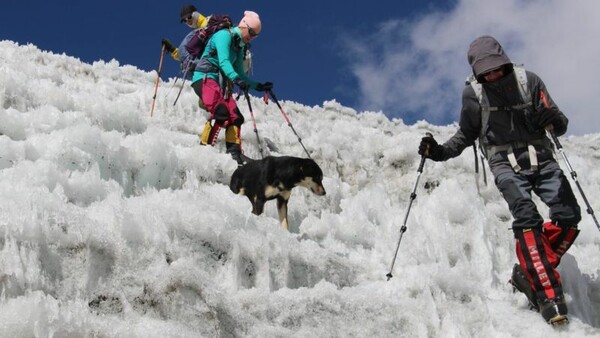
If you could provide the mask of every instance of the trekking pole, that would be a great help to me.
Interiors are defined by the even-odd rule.
[[[174,101],[173,105],[174,107],[179,98],[184,87],[186,80],[187,75],[190,67],[190,64],[193,62],[188,62],[186,66],[185,70],[182,77],[183,78],[182,83],[175,100]]]
[[[561,154],[563,159],[566,164],[571,176],[577,187],[586,205],[587,209],[587,213],[591,215],[599,231],[600,230],[600,226],[594,214],[594,212],[580,184],[577,177],[577,173],[573,169],[565,153],[561,144],[553,130],[548,130],[558,150]]]
[[[150,115],[152,118],[156,99],[158,87],[159,84],[162,67],[164,57],[166,49],[165,50],[165,46],[163,43],[161,50],[161,52],[159,64],[157,72],[157,77],[155,85],[154,94],[152,100]]]
[[[185,72],[187,69],[186,67],[185,69],[181,69],[178,76],[175,79],[173,83],[169,88],[167,92],[164,96],[165,100],[168,97],[174,87],[176,87],[177,83],[180,78],[185,78]]]
[[[249,107],[250,114],[253,122],[254,131],[256,135],[257,141],[257,142],[261,156],[261,158],[265,158],[264,157],[263,151],[258,132],[257,127],[252,108],[248,92],[247,88],[246,90],[243,91],[243,92]]]
[[[424,165],[426,158],[425,154],[421,156],[420,164],[417,171],[418,173],[416,181],[412,192],[410,196],[410,201],[404,219],[402,226],[400,229],[400,234],[399,238],[393,259],[391,264],[389,273],[386,276],[388,281],[393,277],[392,272],[402,238],[404,233],[407,229],[406,225],[413,201],[416,199],[416,191],[420,177],[422,173]],[[427,136],[432,137],[432,133],[426,133]]]
[[[482,170],[483,174],[483,177],[484,185],[487,186],[487,177],[485,165],[485,157],[482,151],[479,152],[480,157]]]
[[[176,85],[179,78],[179,77],[180,76],[176,77],[173,83],[169,88],[165,94],[163,96],[164,99],[167,99],[173,89]]]
[[[479,166],[478,164],[479,162],[477,150],[475,143],[473,145],[474,156],[475,166],[475,181],[478,194],[481,195],[480,191],[479,180]]]
[[[587,213],[590,214],[599,231],[600,229],[600,225],[594,214],[594,212],[580,184],[577,177],[577,173],[573,169],[568,159],[560,142],[553,129],[554,128],[548,128],[547,130],[551,137],[555,145],[562,156],[563,159],[566,164],[571,176],[577,187],[586,205],[587,209]],[[540,91],[540,98],[542,102],[547,109],[548,103],[545,95],[543,91]]]
[[[288,125],[292,130],[297,137],[299,142],[307,155],[309,159],[312,159],[306,148],[302,142],[302,140],[294,128],[289,118],[281,106],[272,90],[267,91],[271,97],[278,107],[284,118],[288,124]]]

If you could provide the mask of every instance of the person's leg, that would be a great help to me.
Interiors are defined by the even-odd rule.
[[[525,276],[529,282],[531,290],[522,291],[527,295],[531,302],[535,302],[545,320],[549,322],[566,318],[567,310],[564,300],[559,273],[554,268],[558,259],[551,247],[549,241],[542,231],[543,219],[539,213],[532,199],[531,193],[533,186],[534,175],[527,176],[508,171],[498,175],[495,180],[496,184],[506,201],[513,217],[513,231],[515,235],[516,252],[519,263]],[[513,268],[513,279],[518,278],[514,271],[518,270]],[[531,299],[531,295],[535,295],[535,299]],[[522,280],[520,285],[525,285]]]
[[[230,123],[227,127],[225,136],[226,142],[227,153],[230,153],[233,159],[237,161],[239,165],[245,164],[242,154],[241,126],[244,121],[244,118],[232,99],[232,105],[230,110],[231,114],[229,119]]]
[[[209,118],[204,127],[200,137],[202,145],[214,145],[214,143],[222,126],[227,125],[229,114],[227,107],[226,101],[223,96],[220,86],[215,80],[210,79],[194,82],[193,87],[196,93],[201,96],[201,100],[209,113]]]
[[[557,257],[556,265],[558,265],[561,258],[574,242],[579,233],[577,226],[581,219],[581,211],[570,185],[566,177],[556,162],[550,162],[541,169],[536,181],[534,191],[549,208],[550,217],[550,221],[543,223],[544,233],[548,239],[553,250]]]

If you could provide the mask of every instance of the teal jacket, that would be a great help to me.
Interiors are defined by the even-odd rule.
[[[251,88],[256,89],[258,83],[251,80],[245,75],[243,62],[244,50],[245,44],[241,37],[241,31],[237,26],[230,29],[224,29],[217,32],[210,38],[203,53],[199,64],[193,74],[192,83],[204,79],[205,77],[213,79],[219,82],[219,71],[230,80],[233,81],[239,78],[248,83]]]

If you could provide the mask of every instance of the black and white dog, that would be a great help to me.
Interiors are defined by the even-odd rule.
[[[294,157],[275,157],[269,156],[261,160],[251,160],[245,165],[236,169],[231,177],[230,188],[234,193],[247,196],[252,205],[252,212],[257,215],[262,214],[265,202],[277,198],[277,206],[280,220],[283,228],[288,230],[287,211],[287,206],[292,190],[295,186],[301,186],[311,190],[315,194],[321,196],[327,194],[322,184],[323,174],[321,169],[314,160]]]

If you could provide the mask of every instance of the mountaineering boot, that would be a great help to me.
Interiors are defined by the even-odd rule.
[[[567,318],[568,310],[566,304],[564,300],[564,296],[558,296],[553,299],[547,299],[538,301],[539,306],[541,314],[548,324],[556,326],[561,325],[568,324],[568,316]]]
[[[534,310],[539,311],[537,299],[534,291],[521,266],[518,263],[514,265],[511,278],[509,282],[513,287],[515,289],[522,293],[528,298],[529,304],[530,309]]]
[[[226,153],[229,153],[234,160],[238,163],[238,166],[243,166],[246,162],[243,155],[242,156],[241,146],[242,145],[238,144],[226,142]]]

